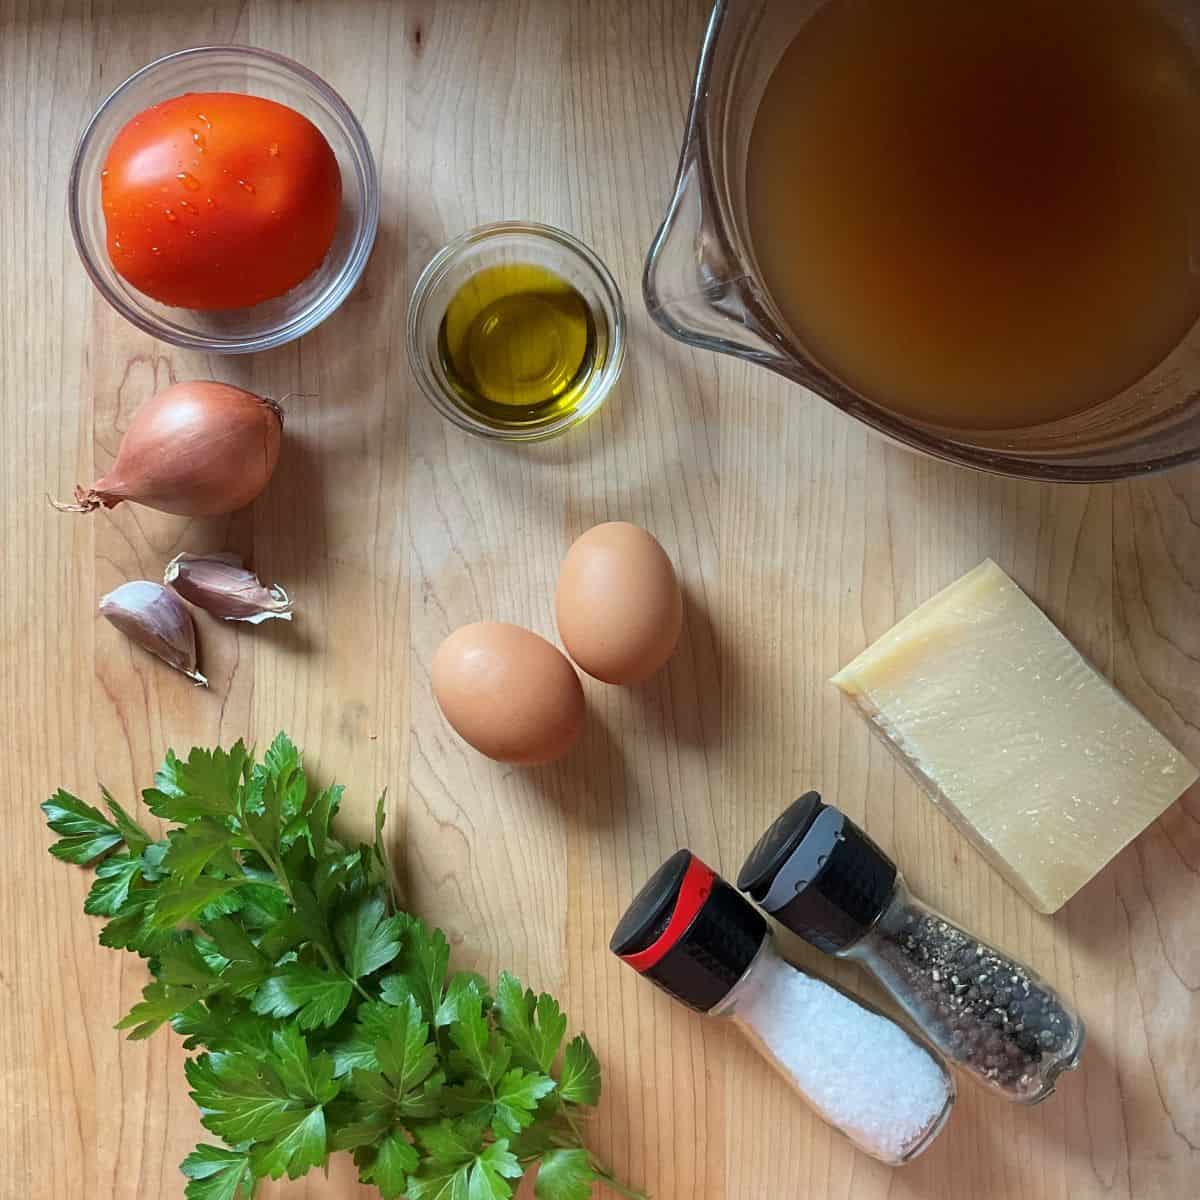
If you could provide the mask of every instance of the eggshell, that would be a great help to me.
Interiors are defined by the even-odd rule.
[[[649,678],[665,664],[674,650],[681,631],[683,611],[682,596],[670,559],[657,540],[648,532],[630,523],[614,522],[594,526],[573,543],[561,566],[556,599],[558,630],[563,643],[574,662],[591,676],[612,684],[634,684]]]
[[[432,663],[432,688],[444,716],[459,735],[482,754],[497,761],[526,765],[548,762],[567,754],[578,738],[584,723],[585,701],[579,676],[563,654],[546,640],[525,629],[506,623],[482,622],[461,627],[443,641]]]

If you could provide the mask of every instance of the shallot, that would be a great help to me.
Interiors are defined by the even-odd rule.
[[[89,512],[99,507],[112,508],[125,499],[165,512],[186,516],[218,516],[238,510],[253,501],[265,487],[277,464],[282,434],[282,409],[274,402],[232,385],[206,381],[173,384],[140,407],[125,433],[112,469],[88,488],[75,487],[75,504],[55,504],[62,511]]]
[[[113,625],[137,644],[187,676],[200,685],[207,686],[207,679],[197,669],[197,658],[195,629],[188,607],[179,596],[161,584],[140,580],[125,583],[101,599],[99,610]]]

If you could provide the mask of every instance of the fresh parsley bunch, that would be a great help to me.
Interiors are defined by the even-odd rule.
[[[143,800],[151,812],[176,826],[157,841],[104,791],[111,818],[62,790],[41,806],[59,836],[50,853],[69,863],[98,865],[84,911],[107,918],[100,943],[145,957],[153,979],[119,1027],[141,1040],[169,1021],[199,1055],[187,1062],[187,1077],[204,1125],[224,1143],[199,1145],[182,1163],[188,1200],[251,1200],[261,1177],[302,1176],[340,1150],[352,1152],[363,1182],[375,1185],[386,1200],[509,1200],[516,1179],[536,1163],[538,1200],[587,1200],[597,1179],[621,1189],[581,1144],[579,1111],[600,1099],[600,1067],[584,1036],[563,1045],[568,1020],[550,994],[536,995],[505,973],[493,991],[479,974],[449,971],[447,938],[396,907],[382,834],[383,802],[377,808],[374,844],[347,846],[330,829],[343,789],[310,789],[297,748],[281,733],[258,764],[240,741],[230,751],[193,749],[185,762],[170,752]]]

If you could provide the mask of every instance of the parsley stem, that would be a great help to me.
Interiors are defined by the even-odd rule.
[[[314,943],[329,968],[336,973],[344,975],[364,1000],[371,1001],[372,997],[335,959],[327,947],[318,942]]]
[[[597,1172],[600,1181],[608,1188],[629,1200],[648,1200],[646,1194],[628,1188],[621,1184],[596,1163],[593,1158],[593,1167]]]
[[[590,1164],[600,1180],[608,1187],[629,1200],[648,1200],[645,1194],[628,1188],[619,1183],[610,1173],[585,1146],[583,1134],[569,1107],[563,1106],[562,1113],[581,1147],[585,1149]]]

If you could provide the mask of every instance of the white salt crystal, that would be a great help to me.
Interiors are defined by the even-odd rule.
[[[736,994],[732,1016],[760,1045],[824,1120],[840,1129],[865,1151],[892,1163],[903,1160],[939,1121],[952,1096],[950,1077],[934,1057],[894,1022],[865,1008],[832,987],[799,971],[768,947]]]

